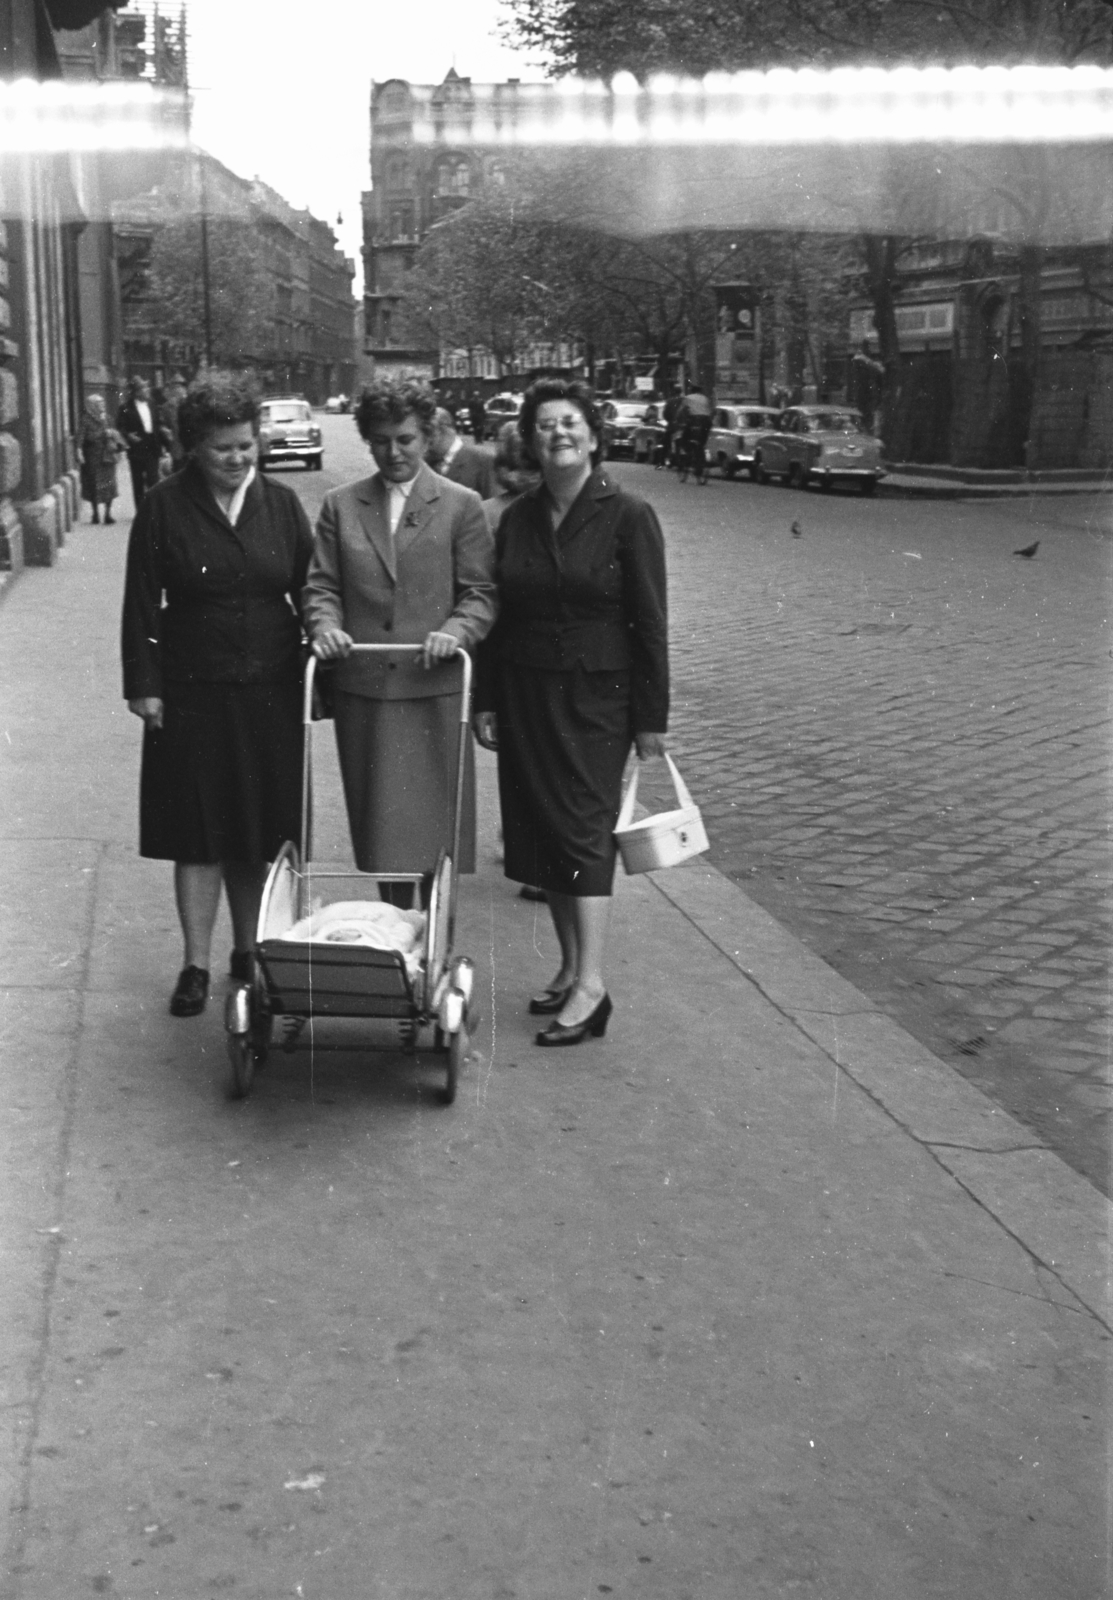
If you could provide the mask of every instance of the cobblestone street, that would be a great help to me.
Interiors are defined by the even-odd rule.
[[[1033,1129],[1079,1171],[1108,1193],[1110,859],[1108,854],[1110,501],[1100,496],[942,503],[791,492],[742,483],[680,484],[669,474],[621,465],[617,475],[656,504],[668,539],[675,680],[673,748],[708,821],[712,861],[925,1044]],[[1035,560],[1012,554],[1039,538]]]

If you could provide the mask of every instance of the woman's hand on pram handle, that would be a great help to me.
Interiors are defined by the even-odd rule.
[[[498,749],[497,726],[497,714],[492,711],[482,711],[475,714],[473,721],[473,729],[476,739],[483,748],[494,751]]]
[[[423,643],[422,665],[428,670],[434,662],[446,660],[455,655],[460,645],[455,636],[446,632],[433,630],[429,633]]]
[[[330,661],[344,658],[349,654],[353,643],[351,636],[340,628],[325,629],[313,638],[311,647],[318,660]]]

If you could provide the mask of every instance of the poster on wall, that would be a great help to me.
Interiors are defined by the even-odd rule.
[[[718,397],[729,399],[758,399],[760,395],[759,353],[760,345],[759,294],[755,287],[744,282],[714,285],[716,301],[716,392]]]

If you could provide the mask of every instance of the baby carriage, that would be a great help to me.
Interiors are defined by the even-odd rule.
[[[472,663],[462,650],[453,658],[462,668],[462,690],[450,849],[442,848],[433,869],[426,911],[401,911],[379,900],[334,900],[333,891],[340,882],[366,890],[384,880],[420,885],[431,869],[427,862],[410,871],[377,874],[315,866],[311,859],[310,809],[315,659],[307,661],[303,698],[304,744],[300,849],[287,841],[270,869],[261,898],[251,982],[238,986],[227,997],[225,1023],[234,1097],[247,1096],[270,1047],[276,1017],[284,1019],[286,1049],[293,1049],[303,1028],[315,1018],[377,1019],[398,1024],[394,1043],[413,1053],[422,1029],[432,1029],[432,1048],[445,1064],[444,1103],[454,1101],[459,1074],[478,1022],[473,1003],[474,968],[469,958],[453,954],[461,821],[469,731]],[[421,651],[421,645],[356,645],[354,652]]]

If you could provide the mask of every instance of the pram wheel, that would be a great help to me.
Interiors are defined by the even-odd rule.
[[[247,1096],[253,1084],[256,1064],[256,1048],[250,1035],[229,1034],[227,1038],[228,1052],[232,1070],[231,1094],[235,1098],[243,1098]]]
[[[444,1105],[451,1105],[456,1097],[459,1074],[462,1070],[469,1046],[469,1038],[462,1024],[459,1029],[450,1036],[448,1044],[446,1082],[442,1096]]]
[[[232,1072],[230,1090],[233,1098],[243,1098],[250,1092],[256,1072],[265,1062],[272,1034],[273,1020],[271,1012],[260,1003],[259,995],[245,985],[231,991],[226,1002],[226,1041]]]

